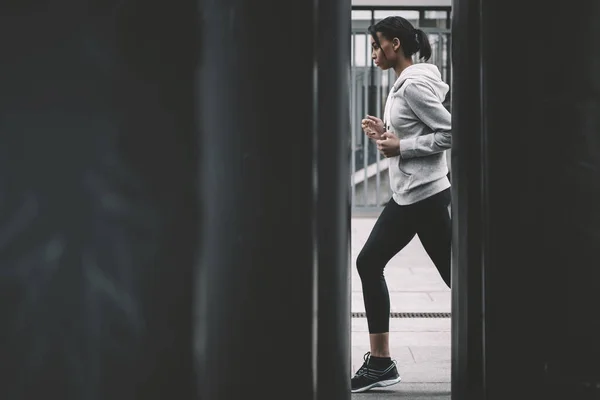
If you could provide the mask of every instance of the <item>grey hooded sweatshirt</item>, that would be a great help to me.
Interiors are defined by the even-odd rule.
[[[384,118],[386,129],[397,135],[400,140],[400,156],[389,158],[389,176],[394,201],[400,205],[412,204],[425,199],[450,187],[445,151],[451,147],[451,115],[442,104],[449,89],[448,85],[441,80],[441,74],[435,65],[427,63],[416,63],[403,70],[390,91],[385,105]]]

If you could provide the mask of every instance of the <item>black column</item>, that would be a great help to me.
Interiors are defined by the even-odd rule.
[[[350,228],[350,205],[349,186],[350,168],[348,147],[350,135],[349,96],[351,5],[349,0],[319,0],[318,5],[317,53],[318,61],[318,99],[316,148],[318,160],[317,225],[318,251],[318,343],[317,384],[319,400],[350,399],[350,379],[351,353],[350,342],[351,328],[350,321],[351,311],[350,248],[349,244]]]
[[[483,293],[482,289],[483,223],[484,199],[482,181],[485,165],[483,154],[484,138],[482,134],[480,63],[481,56],[480,19],[480,0],[454,0],[452,22],[452,106],[453,138],[451,158],[452,170],[452,208],[453,232],[452,290],[452,399],[457,400],[481,400],[483,396]]]
[[[600,354],[598,305],[600,289],[600,278],[596,253],[600,243],[600,96],[598,73],[600,33],[597,22],[600,12],[598,1],[575,0],[562,7],[548,7],[544,1],[485,2],[482,11],[483,40],[485,44],[483,75],[488,162],[490,254],[486,262],[486,350],[487,394],[490,399],[506,398],[513,385],[522,384],[524,393],[542,398],[597,398],[600,373],[596,360]],[[505,23],[498,21],[511,21],[512,28],[507,31]]]
[[[544,303],[550,300],[547,288],[557,263],[546,264],[545,253],[549,250],[542,247],[541,215],[548,201],[553,202],[552,197],[548,197],[540,178],[554,169],[554,160],[547,151],[559,143],[549,141],[555,134],[554,128],[540,129],[544,122],[539,111],[544,98],[538,87],[547,77],[544,70],[549,64],[535,57],[537,45],[547,49],[546,45],[523,32],[542,29],[549,22],[534,15],[535,5],[540,5],[542,14],[545,6],[535,1],[495,3],[487,0],[481,2],[481,24],[482,58],[480,63],[481,73],[481,100],[484,107],[482,136],[486,139],[481,156],[485,163],[483,189],[486,194],[484,235],[480,244],[483,252],[485,399],[528,398],[544,398],[542,380],[544,357],[543,344],[552,333],[545,328]],[[560,231],[562,227],[555,226],[551,230]],[[551,168],[544,172],[543,164]],[[507,23],[511,26],[507,33]]]
[[[219,400],[241,399],[250,396],[304,400],[313,398],[315,390],[314,372],[316,348],[314,326],[316,318],[314,311],[316,254],[315,221],[315,164],[317,160],[314,147],[315,121],[315,7],[313,2],[294,1],[284,4],[275,0],[206,0],[201,2],[202,46],[199,87],[201,108],[202,148],[203,225],[197,320],[198,338],[199,389],[202,399]]]
[[[576,0],[561,7],[550,7],[543,1],[481,1],[481,50],[482,152],[469,155],[482,160],[483,170],[480,192],[483,196],[482,240],[469,240],[467,246],[479,248],[482,254],[483,286],[484,399],[597,399],[600,376],[597,360],[600,355],[600,327],[597,306],[600,302],[600,279],[596,252],[600,244],[600,93],[597,61],[600,57],[599,5],[596,1]],[[458,217],[459,230],[464,225]]]
[[[168,5],[154,0],[107,2],[57,0],[52,2],[3,2],[0,6],[0,134],[0,306],[0,384],[3,399],[35,399],[51,396],[65,400],[143,399],[194,398],[191,315],[192,275],[197,237],[197,167],[193,99],[193,77],[196,51],[194,2],[180,1]]]

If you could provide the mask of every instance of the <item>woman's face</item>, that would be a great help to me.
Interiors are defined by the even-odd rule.
[[[377,32],[379,46],[371,35],[372,58],[375,64],[376,65],[383,70],[386,70],[394,67],[397,59],[397,51],[399,47],[399,41],[396,37],[391,41],[382,36],[380,32]]]

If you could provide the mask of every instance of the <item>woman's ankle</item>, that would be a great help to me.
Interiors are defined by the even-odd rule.
[[[370,356],[374,358],[377,358],[386,359],[391,357],[389,350],[388,352],[383,351],[375,352],[374,352],[372,350]]]
[[[370,342],[371,356],[381,358],[386,358],[390,357],[389,342],[389,332],[380,333],[370,334]]]

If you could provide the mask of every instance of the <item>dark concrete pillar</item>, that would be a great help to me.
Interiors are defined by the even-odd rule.
[[[0,5],[0,132],[0,308],[0,385],[3,399],[35,399],[51,396],[65,400],[143,399],[194,398],[191,309],[193,267],[197,240],[197,159],[193,101],[193,79],[197,42],[195,38],[195,3],[186,1],[171,3],[129,0],[103,3],[79,0],[59,0],[52,2],[5,2]]]
[[[351,329],[350,319],[351,313],[350,245],[350,215],[351,207],[349,193],[350,166],[348,145],[350,137],[349,94],[351,7],[350,1],[340,0],[319,0],[318,5],[317,30],[317,85],[318,93],[316,150],[317,154],[317,217],[318,273],[317,376],[318,400],[340,399],[349,400],[351,353],[350,343]]]
[[[487,392],[490,399],[506,398],[510,389],[506,384],[509,371],[514,385],[522,383],[528,394],[574,398],[584,394],[586,385],[596,387],[600,372],[596,366],[600,350],[597,307],[600,283],[595,253],[600,243],[600,126],[598,118],[600,107],[598,72],[600,34],[597,23],[600,7],[596,1],[575,0],[562,7],[549,7],[542,1],[484,2],[482,9],[483,43],[483,97],[486,107],[489,208],[489,256],[485,265],[486,352]],[[511,29],[506,29],[507,24],[499,21],[510,21]]]
[[[348,198],[345,136],[348,123],[346,101],[349,25],[348,6],[340,1],[317,7],[315,2],[292,2],[283,7],[279,1],[207,0],[202,2],[202,56],[199,85],[201,106],[202,150],[203,217],[202,252],[199,281],[198,342],[199,384],[202,397],[213,400],[240,398],[267,390],[287,399],[311,399],[316,393],[317,362],[325,368],[336,362],[330,381],[320,385],[326,393],[348,393],[348,378],[338,374],[349,371],[349,330],[347,250]],[[328,290],[318,290],[318,285],[329,285]],[[324,20],[318,26],[317,13]]]
[[[482,152],[468,155],[481,159],[483,168],[480,193],[483,197],[482,230],[481,240],[469,240],[466,246],[479,248],[482,253],[483,299],[484,399],[526,399],[530,398],[561,399],[590,399],[598,397],[600,374],[596,361],[600,355],[598,312],[600,285],[596,253],[600,243],[600,122],[600,85],[597,72],[600,55],[600,33],[597,22],[600,12],[597,1],[575,0],[562,7],[550,7],[543,1],[482,1],[480,5]],[[455,356],[462,357],[460,348],[454,350]],[[459,140],[466,133],[457,130]]]
[[[480,25],[480,0],[454,0],[452,23],[452,104],[453,140],[451,157],[452,181],[453,254],[452,281],[452,372],[451,376],[452,396],[454,400],[481,400],[483,395],[483,372],[482,263],[483,249],[482,244],[484,201],[482,176],[485,170],[485,160],[482,156],[485,141],[482,133],[480,63],[481,56]]]

